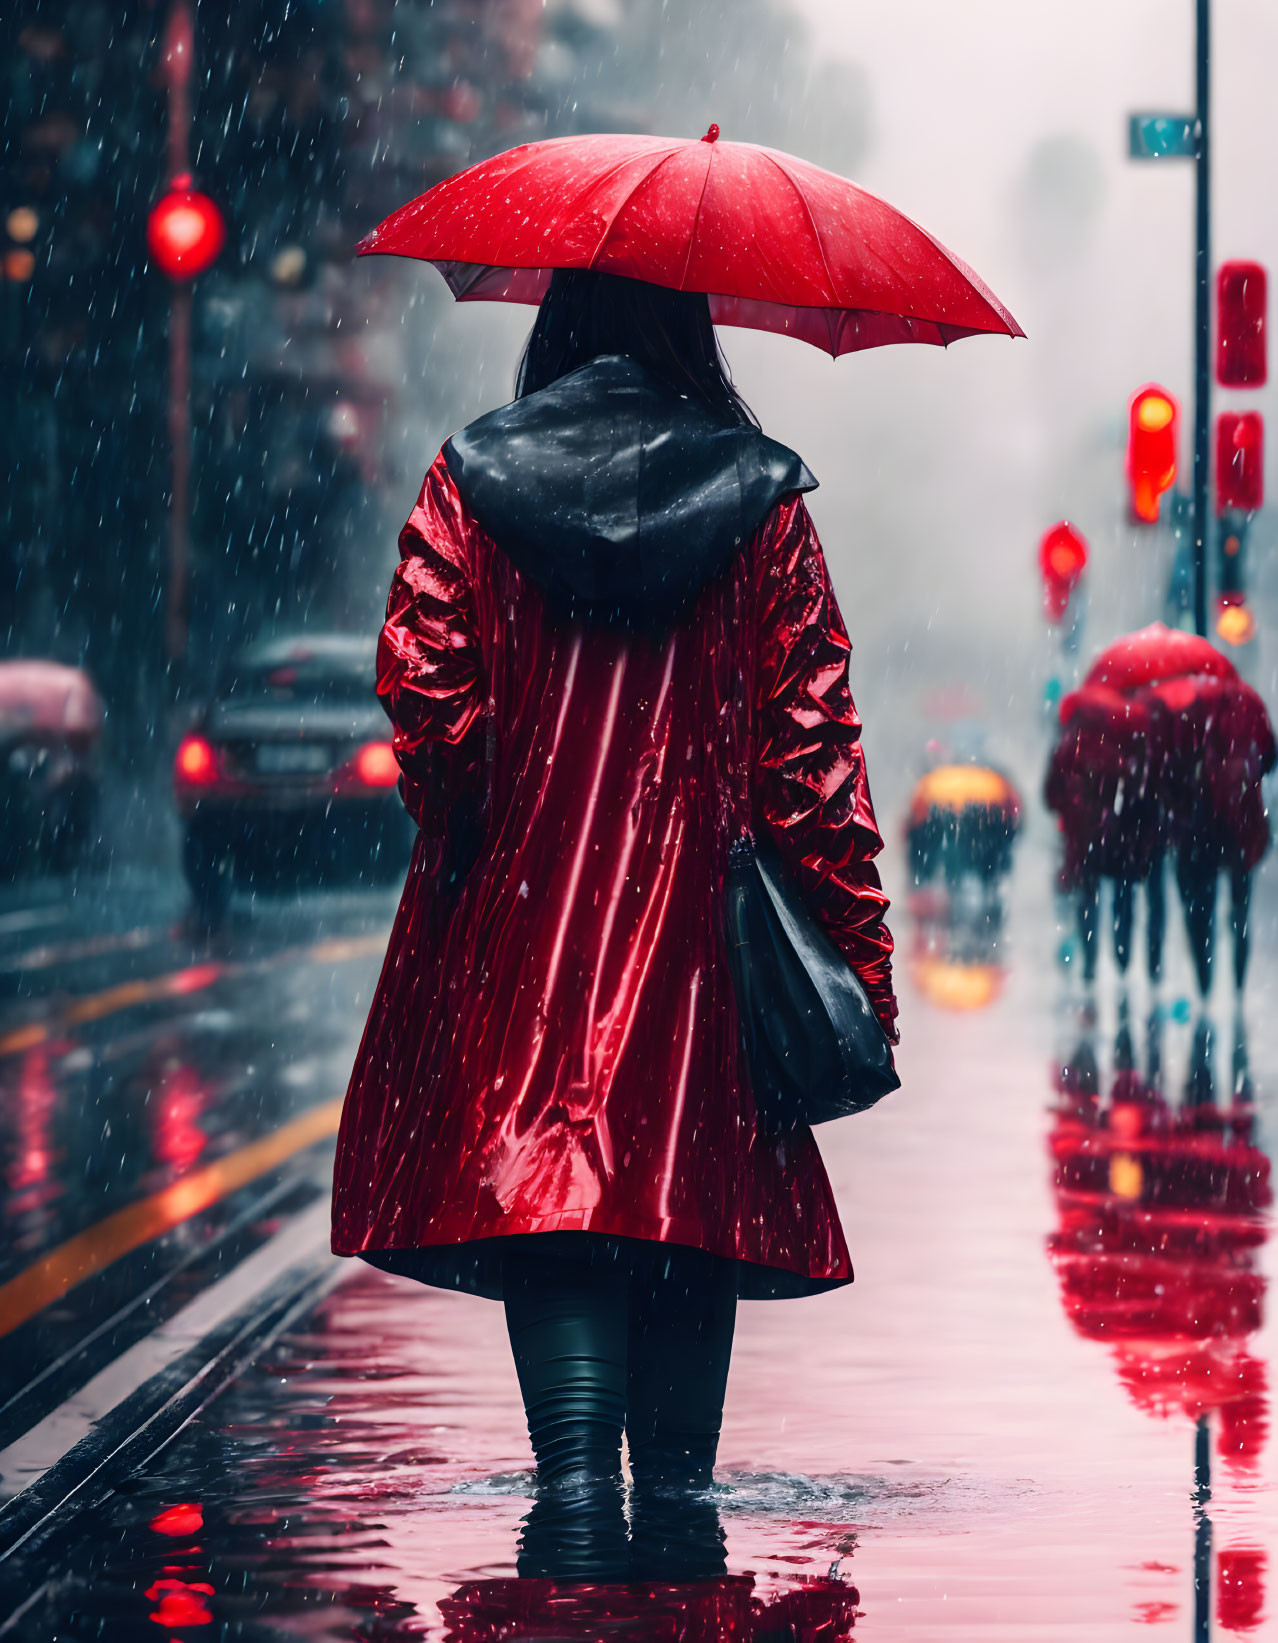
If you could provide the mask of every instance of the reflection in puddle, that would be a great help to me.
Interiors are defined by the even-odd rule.
[[[63,1545],[45,1546],[22,1572],[37,1600],[20,1641],[346,1643],[641,1639],[915,1643],[1117,1643],[1140,1636],[1261,1640],[1271,1622],[1274,1445],[1264,1437],[1272,1325],[1262,1336],[1265,1178],[1242,1045],[1175,1026],[1102,1035],[1074,1013],[1052,1113],[1044,1123],[1044,1051],[1054,1021],[1051,978],[1011,966],[1000,999],[960,1013],[912,998],[900,1104],[822,1135],[859,1269],[852,1289],[810,1302],[745,1309],[727,1412],[720,1481],[694,1522],[649,1513],[627,1581],[562,1578],[554,1521],[532,1523],[527,1437],[499,1309],[465,1296],[432,1295],[371,1270],[352,1273]],[[924,935],[957,964],[1003,963],[1001,918],[964,887]],[[215,1104],[185,1114],[219,1144]],[[617,1551],[615,1514],[602,1550]]]
[[[845,1565],[856,1545],[855,1515],[924,1506],[912,1484],[858,1477],[817,1479],[747,1473],[704,1497],[597,1502],[593,1514],[572,1503],[532,1501],[521,1416],[496,1308],[452,1296],[424,1306],[420,1293],[380,1273],[359,1271],[340,1287],[106,1506],[91,1535],[48,1554],[59,1573],[48,1597],[49,1636],[117,1643],[174,1636],[266,1643],[281,1640],[472,1640],[641,1638],[769,1643],[835,1643],[851,1634],[860,1602]],[[729,1520],[750,1525],[752,1558],[727,1563],[723,1524]]]
[[[1224,1104],[1216,1102],[1212,1027],[1204,1017],[1195,1028],[1182,1099],[1174,1106],[1164,1094],[1163,1015],[1156,1006],[1147,1021],[1145,1071],[1138,1071],[1125,999],[1120,1006],[1109,1099],[1103,1101],[1094,1023],[1085,1017],[1077,1042],[1059,1068],[1059,1097],[1050,1134],[1058,1225],[1047,1241],[1067,1317],[1080,1336],[1108,1345],[1118,1379],[1133,1403],[1152,1416],[1185,1422],[1186,1482],[1194,1502],[1195,1637],[1208,1638],[1213,1578],[1217,1623],[1243,1632],[1258,1626],[1264,1610],[1265,1550],[1235,1543],[1220,1547],[1213,1562],[1214,1461],[1232,1486],[1244,1488],[1255,1471],[1268,1431],[1268,1388],[1264,1361],[1252,1353],[1248,1341],[1262,1327],[1265,1279],[1258,1262],[1269,1231],[1270,1161],[1255,1143],[1255,1114],[1241,1022],[1234,1043],[1233,1076]],[[1165,1619],[1155,1604],[1144,1618]]]
[[[643,1638],[654,1643],[793,1643],[837,1643],[851,1636],[857,1614],[858,1593],[838,1580],[816,1581],[768,1599],[756,1594],[751,1576],[740,1574],[692,1584],[568,1585],[534,1579],[478,1582],[463,1586],[439,1604],[446,1643],[508,1643],[515,1639],[552,1639],[585,1643],[614,1636]]]

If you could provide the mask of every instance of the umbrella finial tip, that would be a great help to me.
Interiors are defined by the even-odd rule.
[[[706,133],[700,140],[712,144],[717,141],[720,135],[720,128],[718,123],[711,123]]]

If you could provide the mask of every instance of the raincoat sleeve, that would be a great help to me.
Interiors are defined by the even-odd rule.
[[[854,970],[892,1041],[897,1041],[891,967],[893,941],[883,919],[888,905],[874,861],[883,844],[873,811],[861,741],[861,723],[849,688],[848,664],[851,647],[833,592],[822,549],[801,498],[783,500],[762,530],[756,561],[756,819],[766,827],[809,904]]]
[[[418,501],[399,536],[400,563],[393,577],[377,655],[377,693],[394,727],[393,747],[402,772],[400,788],[407,809],[427,835],[443,841],[459,811],[475,807],[483,770],[485,672],[477,625],[474,552],[477,535],[441,456],[427,474]]]

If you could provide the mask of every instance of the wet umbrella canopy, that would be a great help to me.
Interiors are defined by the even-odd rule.
[[[1088,686],[1107,686],[1116,691],[1126,691],[1165,680],[1200,674],[1225,678],[1237,678],[1237,671],[1229,661],[1204,638],[1155,622],[1135,632],[1124,635],[1099,653],[1085,677]]]
[[[397,210],[359,244],[359,254],[391,254],[430,261],[441,271],[457,299],[539,303],[555,268],[589,269],[710,296],[714,322],[793,335],[836,356],[899,341],[942,345],[978,333],[1024,335],[1009,312],[971,270],[917,225],[885,202],[829,172],[782,152],[746,143],[720,141],[717,124],[700,141],[618,134],[567,137],[519,146],[460,172]]]

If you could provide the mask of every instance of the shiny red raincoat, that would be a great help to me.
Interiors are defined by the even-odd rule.
[[[422,828],[346,1101],[336,1159],[333,1248],[430,1280],[500,1294],[496,1239],[513,1234],[576,1229],[696,1246],[742,1262],[742,1294],[801,1294],[850,1280],[852,1268],[812,1133],[762,1134],[743,1070],[719,904],[730,845],[745,828],[767,827],[888,1027],[895,1015],[884,897],[873,861],[880,848],[847,672],[849,645],[810,518],[800,497],[783,498],[726,573],[707,586],[687,616],[661,637],[565,621],[474,520],[440,457],[405,528],[379,653],[378,690],[393,721],[407,804]],[[451,868],[469,849],[479,853],[463,876]]]

